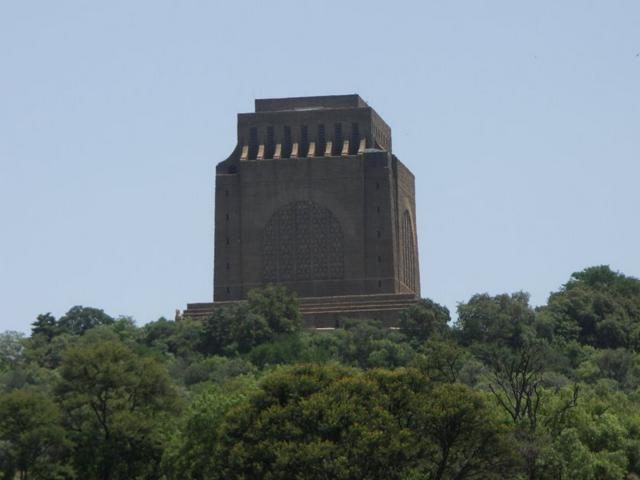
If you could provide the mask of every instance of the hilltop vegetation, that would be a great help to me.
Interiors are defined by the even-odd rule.
[[[640,474],[640,281],[600,265],[575,273],[543,306],[533,309],[525,292],[493,296],[479,293],[458,306],[458,320],[452,324],[448,309],[426,299],[403,313],[398,330],[386,330],[374,321],[348,320],[343,329],[321,333],[302,330],[296,298],[278,286],[253,291],[247,302],[219,311],[207,321],[161,319],[139,327],[128,317],[113,318],[100,309],[77,306],[58,319],[45,312],[34,321],[29,338],[15,332],[0,333],[0,479],[85,479],[90,480],[173,479],[355,479],[634,479]]]

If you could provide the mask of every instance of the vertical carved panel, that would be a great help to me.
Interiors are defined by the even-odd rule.
[[[340,224],[329,210],[309,201],[298,201],[289,204],[275,212],[265,226],[263,234],[263,277],[265,282],[277,282],[301,280],[323,280],[344,278],[344,258],[343,235]]]
[[[417,287],[416,274],[416,259],[414,239],[413,226],[410,214],[406,209],[403,214],[401,232],[402,263],[401,274],[401,279],[404,284],[415,292]]]

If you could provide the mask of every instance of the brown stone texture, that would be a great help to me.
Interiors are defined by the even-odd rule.
[[[238,114],[238,143],[233,153],[216,167],[214,265],[214,300],[215,304],[244,299],[250,289],[271,283],[284,285],[299,295],[306,324],[311,327],[330,327],[339,325],[341,317],[375,317],[392,326],[399,312],[415,301],[420,291],[416,227],[414,175],[392,154],[391,129],[358,95],[256,100],[256,113]],[[199,317],[214,308],[214,304],[190,304],[185,314]]]

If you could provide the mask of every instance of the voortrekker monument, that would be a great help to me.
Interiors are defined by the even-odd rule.
[[[375,318],[387,325],[395,325],[400,311],[415,302],[421,294],[417,244],[414,175],[393,153],[391,129],[374,110],[357,95],[256,99],[255,112],[238,114],[237,146],[228,158],[216,166],[215,197],[214,274],[213,303],[191,303],[183,314],[194,317],[208,316],[216,306],[244,299],[250,289],[270,284],[283,285],[298,294],[305,325],[318,328],[336,327],[345,316]]]

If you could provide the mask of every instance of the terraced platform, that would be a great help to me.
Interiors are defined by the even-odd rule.
[[[323,297],[308,297],[299,299],[304,324],[306,328],[327,329],[339,327],[346,318],[368,318],[381,321],[386,326],[391,327],[396,326],[401,311],[416,303],[418,299],[412,294],[380,294],[376,295],[362,295]],[[190,303],[182,315],[197,319],[208,318],[216,309],[236,302],[217,302],[215,303]]]

